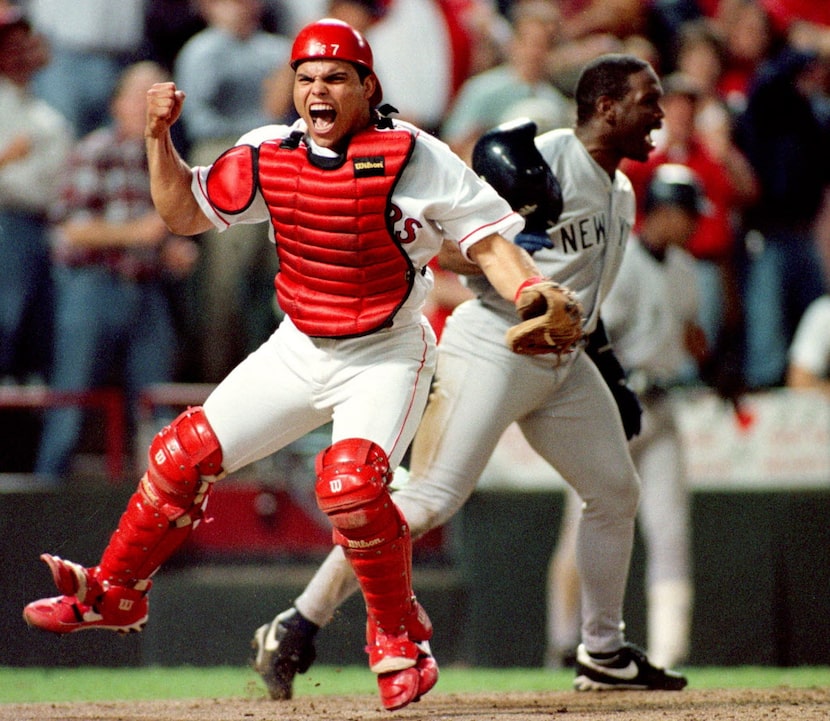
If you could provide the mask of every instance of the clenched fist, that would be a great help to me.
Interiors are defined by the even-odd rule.
[[[171,82],[153,84],[147,94],[147,110],[145,136],[149,138],[158,138],[169,131],[170,127],[177,121],[181,113],[186,93],[177,89],[175,83]]]

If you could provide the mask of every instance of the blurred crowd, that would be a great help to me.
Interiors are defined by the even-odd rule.
[[[665,119],[649,163],[623,165],[640,198],[659,164],[674,163],[692,167],[702,184],[710,208],[688,248],[696,260],[701,305],[699,322],[713,351],[705,368],[691,372],[687,382],[708,384],[727,397],[786,384],[792,341],[809,306],[826,301],[830,263],[830,4],[806,0],[121,0],[0,0],[0,383],[43,383],[73,391],[107,384],[123,386],[133,400],[144,384],[171,381],[215,383],[274,330],[282,317],[272,295],[276,258],[264,227],[251,226],[189,239],[171,237],[153,212],[143,157],[143,96],[150,82],[172,78],[188,96],[176,143],[191,164],[208,163],[251,127],[294,120],[287,60],[294,35],[304,24],[325,15],[346,20],[369,37],[385,97],[401,117],[433,132],[467,160],[478,135],[496,124],[519,116],[534,119],[540,132],[574,123],[573,85],[584,62],[604,52],[629,52],[648,59],[663,79]],[[61,474],[77,441],[81,420],[65,411],[47,419],[39,462],[46,473]],[[431,307],[439,316],[466,294],[462,285],[436,269],[436,294]],[[827,338],[830,328],[812,325]]]

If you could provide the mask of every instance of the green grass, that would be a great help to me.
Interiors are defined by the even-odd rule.
[[[0,668],[0,703],[52,702],[192,698],[264,698],[265,692],[261,681],[251,669],[234,667],[120,668]],[[437,693],[570,690],[573,675],[570,671],[553,672],[542,669],[470,669],[449,667],[442,670]],[[687,668],[691,688],[756,688],[781,686],[798,687],[830,686],[830,667],[773,668],[769,667],[732,667],[726,668]],[[343,695],[376,693],[374,677],[363,667],[316,666],[307,674],[297,678],[294,689],[297,696],[332,694]]]

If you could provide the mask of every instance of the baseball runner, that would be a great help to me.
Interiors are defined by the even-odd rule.
[[[675,690],[686,686],[685,677],[653,666],[643,652],[625,641],[622,614],[640,486],[615,401],[595,365],[580,349],[568,355],[522,356],[508,352],[501,341],[511,322],[513,309],[484,278],[469,278],[479,296],[458,306],[446,323],[440,344],[433,393],[413,443],[410,480],[393,496],[416,537],[446,522],[467,500],[505,428],[516,421],[530,445],[572,485],[584,502],[576,554],[582,578],[582,633],[575,684],[578,690],[618,688]],[[652,147],[650,134],[662,125],[661,84],[650,65],[630,55],[605,55],[585,66],[576,89],[578,117],[575,129],[557,129],[535,139],[539,153],[561,186],[563,211],[547,234],[520,235],[517,240],[532,251],[545,276],[568,286],[576,293],[584,310],[586,331],[594,331],[601,304],[616,277],[636,209],[630,182],[616,169],[624,156],[644,161]],[[295,673],[305,671],[314,660],[314,633],[330,620],[335,609],[357,586],[339,547],[334,549],[294,605],[255,631],[256,666],[274,698],[289,698]],[[500,162],[514,168],[514,177],[522,177],[527,167],[516,165],[516,157],[529,157],[512,147],[527,137],[509,125],[486,134],[481,141],[500,144],[483,174],[489,180],[500,175],[494,168]],[[546,220],[554,220],[544,205],[535,209]],[[495,187],[504,195],[511,189]]]
[[[520,287],[530,294],[540,273],[528,254],[508,240],[521,228],[522,218],[440,141],[375,109],[383,96],[367,41],[349,25],[327,18],[304,27],[293,42],[290,62],[295,71],[293,99],[300,119],[290,127],[275,125],[252,130],[208,167],[188,168],[173,146],[170,129],[179,117],[186,96],[172,83],[155,84],[148,93],[146,141],[154,203],[172,232],[188,235],[236,224],[270,221],[280,263],[275,290],[286,319],[266,342],[231,371],[202,405],[188,409],[155,436],[149,448],[149,466],[97,565],[88,568],[50,554],[43,555],[61,595],[26,605],[23,616],[32,626],[60,634],[98,628],[124,632],[141,630],[147,619],[151,577],[201,520],[214,482],[331,421],[333,442],[316,457],[316,497],[333,524],[333,538],[352,579],[356,577],[367,607],[367,651],[384,706],[398,709],[428,692],[438,679],[438,668],[428,649],[433,626],[411,590],[411,531],[386,488],[422,416],[434,367],[435,337],[421,310],[431,283],[427,265],[447,237],[461,254],[481,267],[499,293],[512,300]]]
[[[624,387],[626,374],[642,405],[641,431],[630,426],[630,449],[643,484],[638,514],[646,546],[647,645],[650,658],[659,665],[674,666],[687,660],[693,592],[691,572],[689,500],[681,441],[668,390],[681,376],[691,358],[700,364],[707,355],[703,329],[697,324],[698,306],[695,260],[684,250],[706,208],[698,179],[688,167],[667,163],[656,169],[645,195],[643,220],[639,233],[629,241],[617,281],[602,305],[602,319],[620,363],[615,371],[601,350],[597,364],[610,386],[616,386],[620,395],[633,392]],[[552,557],[549,578],[549,649],[554,665],[575,648],[579,637],[578,594],[571,591],[569,583],[579,584],[574,555],[581,501],[570,491],[557,549]],[[639,416],[621,406],[622,417],[639,426]]]

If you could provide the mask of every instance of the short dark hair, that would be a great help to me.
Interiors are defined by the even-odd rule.
[[[581,124],[592,118],[596,110],[596,102],[600,97],[607,96],[614,100],[621,100],[630,90],[629,76],[652,68],[648,62],[634,55],[619,53],[612,53],[599,56],[586,64],[580,73],[575,90],[575,98],[577,109],[577,124]]]

